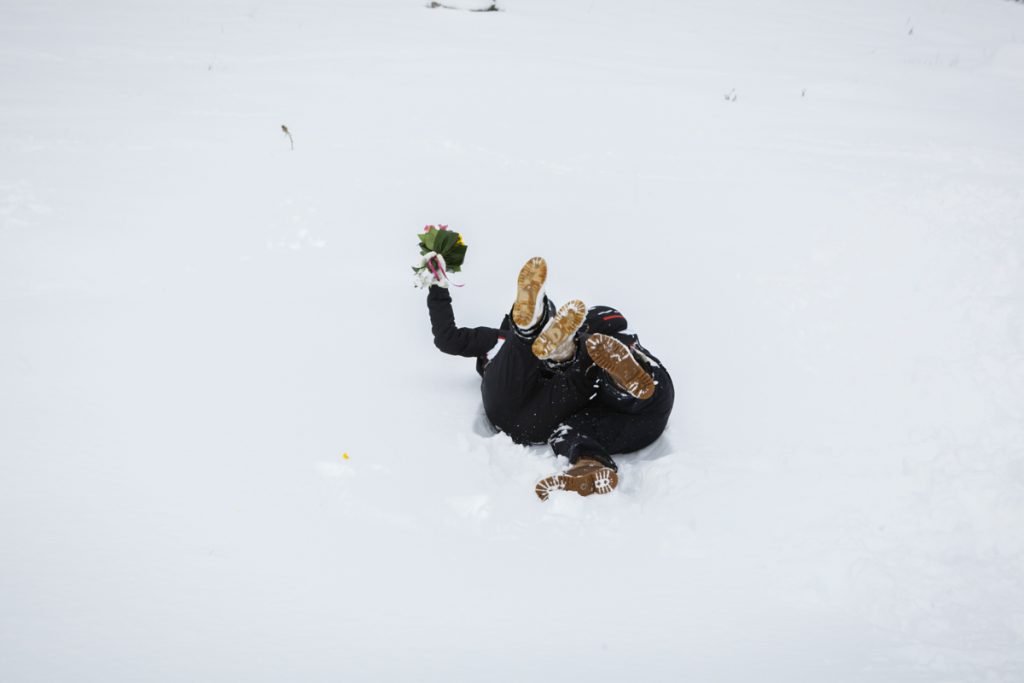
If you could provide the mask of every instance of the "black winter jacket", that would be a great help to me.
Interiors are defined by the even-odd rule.
[[[456,325],[450,292],[443,288],[431,285],[428,292],[427,302],[435,346],[444,353],[459,356],[477,358],[477,372],[482,375],[487,363],[487,355],[505,335],[510,328],[509,315],[505,316],[499,328],[483,327],[461,328]]]
[[[477,372],[482,375],[487,364],[488,354],[511,330],[510,316],[506,314],[498,328],[485,327],[463,328],[456,325],[450,292],[442,287],[431,286],[428,291],[427,302],[435,346],[445,354],[477,358]],[[617,309],[603,306],[589,308],[583,329],[588,333],[599,333],[613,335],[628,346],[637,342],[635,335],[627,333],[627,320]]]

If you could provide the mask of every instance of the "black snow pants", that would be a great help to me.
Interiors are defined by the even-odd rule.
[[[485,411],[494,425],[518,443],[531,444],[547,442],[557,455],[565,456],[573,464],[583,457],[589,457],[617,470],[613,455],[637,451],[653,443],[665,431],[674,403],[674,388],[669,372],[630,334],[614,334],[618,339],[632,348],[635,358],[656,382],[655,394],[647,400],[637,399],[620,389],[608,375],[590,360],[583,348],[587,333],[578,338],[579,349],[576,359],[557,370],[535,357],[531,349],[532,339],[523,337],[510,332],[503,346],[487,366],[483,376],[482,392]]]
[[[484,409],[493,425],[510,436],[515,442],[523,444],[538,444],[547,442],[556,426],[587,406],[594,391],[593,381],[578,369],[563,372],[553,370],[531,352],[532,339],[510,331],[503,345],[487,365],[482,378],[481,389]]]
[[[644,400],[635,398],[623,391],[597,366],[591,365],[586,373],[597,377],[596,396],[585,408],[569,416],[556,426],[548,441],[555,453],[567,457],[572,464],[582,457],[589,457],[617,470],[617,466],[611,456],[615,454],[629,453],[647,447],[660,437],[667,425],[674,402],[674,388],[669,372],[637,342],[633,349],[635,358],[656,381],[656,390],[651,398]]]

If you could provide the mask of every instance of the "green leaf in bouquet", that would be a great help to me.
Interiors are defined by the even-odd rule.
[[[453,233],[448,231],[437,231],[434,242],[433,250],[442,255],[447,262],[448,254],[457,241],[457,233]]]
[[[439,233],[437,229],[431,226],[428,232],[421,234],[419,238],[421,243],[426,249],[420,252],[424,254],[430,251],[438,251],[435,247],[436,238]]]
[[[459,272],[464,262],[467,247],[464,242],[459,241],[451,248],[450,253],[446,257],[446,261],[449,267],[452,272]]]

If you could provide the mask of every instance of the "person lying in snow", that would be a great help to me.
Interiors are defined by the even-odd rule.
[[[519,444],[549,444],[557,455],[566,456],[571,466],[565,471],[539,481],[535,492],[543,501],[555,490],[574,491],[584,496],[611,492],[618,484],[617,466],[612,455],[636,451],[653,443],[664,432],[674,403],[674,388],[668,372],[628,329],[625,317],[614,308],[601,306],[588,308],[578,300],[569,301],[557,310],[544,293],[548,267],[542,257],[530,258],[518,273],[515,303],[498,328],[483,327],[467,328],[456,326],[443,258],[431,251],[422,258],[431,269],[422,283],[428,286],[427,302],[435,345],[446,354],[476,358],[485,413],[494,426]]]

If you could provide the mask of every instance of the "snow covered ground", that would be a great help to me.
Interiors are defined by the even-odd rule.
[[[999,0],[793,0],[785,3],[646,0],[502,0],[500,13],[427,8],[422,0],[179,0],[172,2],[5,0],[0,18],[0,681],[195,681],[485,680],[1019,682],[1024,674],[1024,6]],[[416,231],[438,221],[464,232],[470,246],[455,309],[463,325],[495,325],[510,303],[518,266],[539,253],[551,264],[550,294],[619,307],[676,378],[677,408],[665,438],[644,452],[621,458],[622,485],[608,497],[535,499],[532,483],[561,465],[544,448],[523,448],[485,428],[472,361],[443,356],[432,347],[423,294],[410,286]]]

